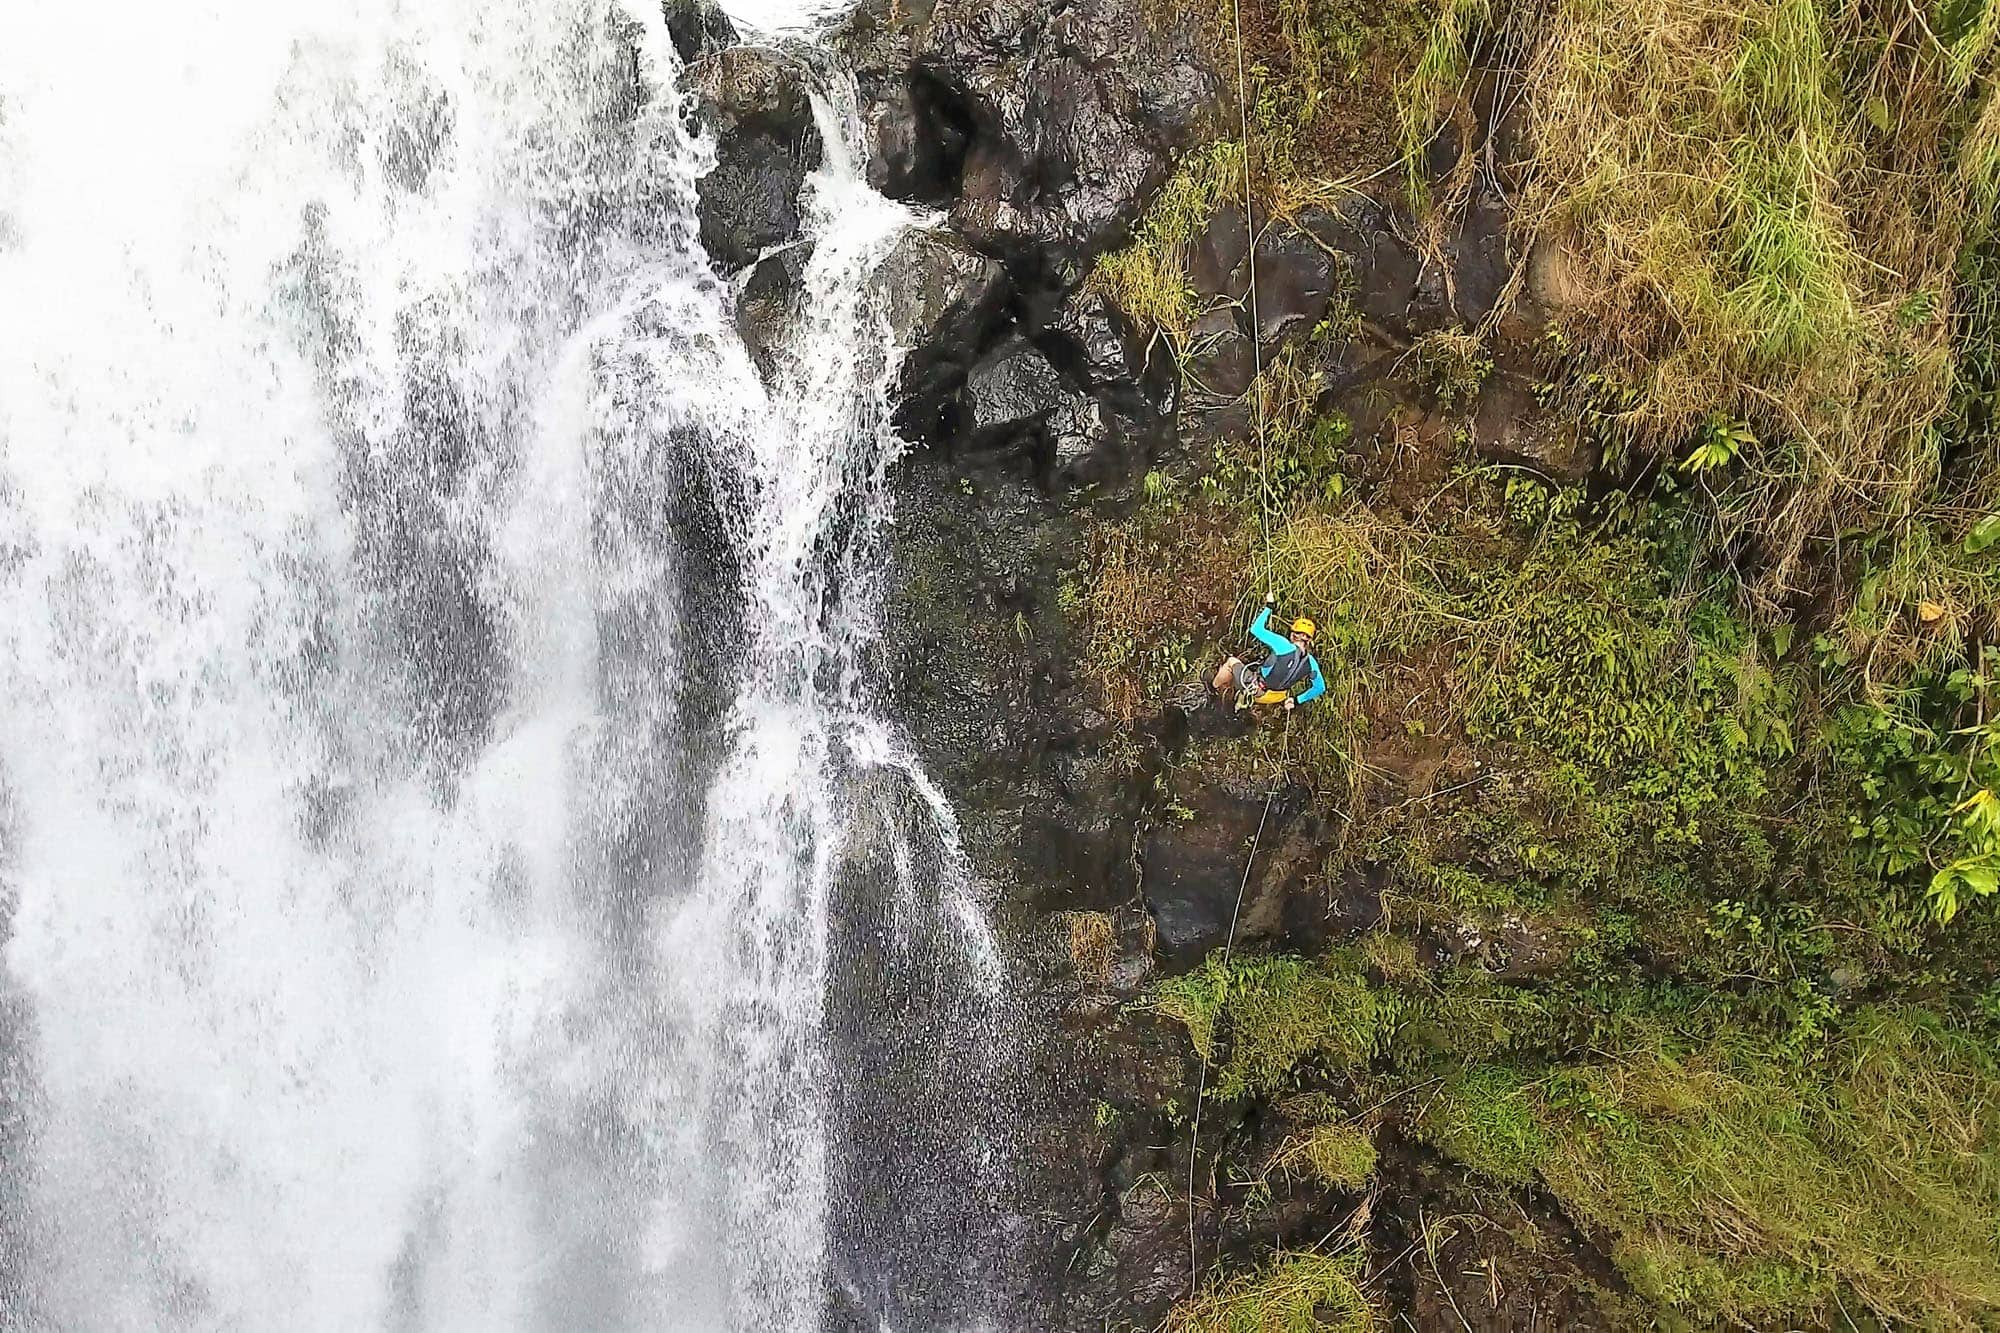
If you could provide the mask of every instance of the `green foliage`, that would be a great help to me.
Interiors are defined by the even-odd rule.
[[[1447,411],[1469,404],[1475,399],[1494,365],[1476,334],[1461,330],[1438,330],[1419,337],[1412,345],[1410,354],[1435,394],[1440,407]]]
[[[1940,922],[1950,922],[1969,897],[1990,897],[2000,885],[2000,774],[2000,721],[1987,719],[1986,698],[1992,684],[1988,674],[2000,661],[2000,650],[1989,646],[1982,653],[1982,671],[1961,668],[1941,677],[1924,675],[1889,699],[1840,708],[1829,727],[1828,748],[1856,788],[1859,800],[1850,820],[1850,833],[1870,869],[1891,891],[1923,892]]]
[[[1537,1170],[1575,1217],[1619,1237],[1618,1260],[1659,1299],[1700,1317],[1752,1324],[1825,1312],[1843,1287],[1881,1317],[1962,1323],[1975,1310],[2000,1304],[2000,1185],[2000,1081],[1989,1051],[1920,1015],[1869,1011],[1845,1025],[1818,1066],[1776,1060],[1739,1035],[1681,1052],[1663,1043],[1627,1053],[1615,1064],[1578,1066],[1544,1079],[1535,1105],[1545,1148]]]
[[[1090,280],[1143,329],[1163,333],[1174,339],[1182,339],[1199,311],[1187,270],[1187,248],[1206,227],[1221,201],[1241,195],[1243,159],[1242,146],[1224,139],[1185,155],[1142,219],[1129,246],[1100,257]]]
[[[1682,470],[1698,473],[1725,467],[1734,461],[1742,449],[1756,445],[1755,435],[1747,424],[1717,413],[1706,419],[1697,434],[1694,446],[1681,465]]]
[[[1420,202],[1428,199],[1428,181],[1425,171],[1425,157],[1444,109],[1460,90],[1468,73],[1470,49],[1476,30],[1491,18],[1491,0],[1442,0],[1416,64],[1400,88],[1397,101],[1406,188],[1411,198]]]
[[[1508,1066],[1472,1064],[1447,1080],[1436,1096],[1429,1101],[1415,1129],[1434,1146],[1490,1178],[1512,1186],[1530,1183],[1548,1151],[1537,1114],[1538,1094],[1531,1079]]]
[[[1238,32],[1242,35],[1250,96],[1248,118],[1262,202],[1280,217],[1339,192],[1341,177],[1390,166],[1397,151],[1398,122],[1394,91],[1423,54],[1430,27],[1431,6],[1424,0],[1243,0],[1240,25],[1231,0],[1218,0],[1211,15],[1211,55],[1218,69],[1234,70]],[[1228,120],[1238,119],[1232,97]]]
[[[1195,971],[1160,983],[1154,1001],[1157,1011],[1184,1024],[1199,1055],[1219,1068],[1212,1094],[1223,1099],[1273,1095],[1294,1083],[1305,1065],[1337,1070],[1362,1065],[1379,1052],[1395,1022],[1395,997],[1372,990],[1356,972],[1323,970],[1300,958],[1238,958],[1225,965],[1213,957]]]
[[[1312,502],[1332,504],[1344,495],[1346,481],[1341,464],[1353,430],[1346,416],[1330,412],[1298,426],[1286,425],[1272,431],[1264,451],[1241,445],[1216,447],[1211,468],[1203,476],[1202,485],[1213,495],[1240,506],[1254,518],[1260,504],[1277,513],[1286,513]]]
[[[1701,820],[1718,802],[1745,809],[1763,796],[1765,762],[1792,749],[1786,686],[1757,655],[1753,636],[1720,599],[1690,595],[1674,574],[1682,561],[1685,531],[1672,511],[1654,509],[1621,532],[1586,531],[1579,496],[1518,479],[1508,485],[1509,513],[1539,534],[1523,560],[1475,572],[1469,601],[1489,628],[1466,642],[1467,734],[1527,747],[1580,777],[1578,798],[1590,804],[1608,784],[1618,798],[1595,813],[1614,832],[1621,823],[1666,842],[1692,846],[1701,840]]]
[[[1167,1333],[1364,1333],[1377,1325],[1373,1309],[1360,1285],[1364,1270],[1362,1255],[1352,1250],[1331,1254],[1308,1250],[1277,1252],[1255,1271],[1217,1279],[1195,1297],[1176,1307],[1166,1322]]]

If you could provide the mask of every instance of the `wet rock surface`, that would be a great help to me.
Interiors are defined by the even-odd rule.
[[[683,63],[691,64],[705,57],[711,56],[736,43],[738,35],[734,25],[720,7],[709,0],[664,0],[663,7],[666,27],[671,42]]]
[[[1155,1326],[1189,1289],[1189,1123],[1198,1073],[1184,1030],[1146,1009],[1150,986],[1193,968],[1228,939],[1246,949],[1316,954],[1383,925],[1387,871],[1369,863],[1327,874],[1335,832],[1307,792],[1267,787],[1200,756],[1249,727],[1205,691],[1148,702],[1128,721],[1107,716],[1077,668],[1095,627],[1078,613],[1073,582],[1104,522],[1130,515],[1147,471],[1184,465],[1250,436],[1246,390],[1261,363],[1287,355],[1370,436],[1399,440],[1447,431],[1410,369],[1417,340],[1485,317],[1516,262],[1485,203],[1467,209],[1437,250],[1404,214],[1358,195],[1282,222],[1220,207],[1186,255],[1198,310],[1178,365],[1164,341],[1143,339],[1087,274],[1096,255],[1121,242],[1222,87],[1189,32],[1132,0],[869,0],[845,20],[834,42],[855,70],[875,187],[948,212],[948,225],[908,235],[883,268],[887,311],[904,347],[898,426],[915,445],[893,471],[899,517],[888,537],[884,664],[912,744],[957,811],[966,856],[995,899],[1010,957],[1019,1118],[1007,1128],[1022,1165],[1009,1244],[1017,1280],[1002,1299],[1017,1325],[1056,1332]],[[1365,1216],[1368,1199],[1288,1180],[1261,1197],[1221,1176],[1219,1160],[1268,1162],[1290,1130],[1267,1106],[1208,1104],[1195,1176],[1194,1241],[1203,1269],[1216,1255],[1252,1264],[1278,1244],[1315,1245]],[[1475,446],[1524,458],[1546,445],[1521,431],[1520,372],[1510,367],[1483,390]],[[1526,929],[1505,924],[1477,944],[1437,936],[1435,953],[1458,947],[1496,970],[1532,971],[1547,955]],[[1576,1313],[1540,1289],[1495,1303],[1493,1317]],[[1385,1189],[1407,1175],[1428,1191],[1434,1166],[1391,1144]],[[1470,1280],[1447,1275],[1405,1309],[1468,1302]]]
[[[753,263],[768,248],[796,238],[800,223],[798,195],[808,173],[818,166],[824,148],[812,114],[813,74],[799,55],[773,47],[735,45],[695,61],[685,78],[694,99],[696,124],[716,137],[716,163],[699,183],[699,219],[702,244],[719,267],[734,271]]]
[[[759,370],[767,376],[771,373],[774,353],[789,321],[795,314],[809,252],[803,243],[790,243],[761,258],[744,274],[737,304],[737,329]]]
[[[1149,14],[1128,0],[997,0],[952,0],[906,6],[871,0],[845,26],[838,42],[857,66],[877,184],[893,195],[951,207],[954,229],[1025,270],[1053,271],[1073,280],[1093,255],[1120,240],[1182,146],[1215,104],[1217,81],[1199,60],[1182,20]]]

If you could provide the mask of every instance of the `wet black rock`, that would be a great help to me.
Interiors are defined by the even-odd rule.
[[[1475,196],[1459,220],[1460,225],[1444,246],[1447,268],[1427,268],[1419,285],[1419,301],[1441,311],[1448,320],[1467,326],[1477,323],[1493,310],[1513,273],[1514,258],[1508,242],[1508,211],[1498,200],[1483,192]]]
[[[1334,259],[1309,234],[1284,226],[1268,229],[1259,239],[1255,249],[1254,313],[1258,324],[1257,335],[1267,358],[1276,354],[1284,343],[1310,333],[1326,312],[1337,283]]]
[[[1337,209],[1309,209],[1300,217],[1300,227],[1317,244],[1341,256],[1341,264],[1353,280],[1352,297],[1357,313],[1392,336],[1406,340],[1437,329],[1475,325],[1493,309],[1511,278],[1515,259],[1508,245],[1505,209],[1495,201],[1483,196],[1474,199],[1440,249],[1443,263],[1426,262],[1411,239],[1416,225],[1408,216],[1358,196]]]
[[[912,229],[904,234],[876,272],[892,329],[906,355],[899,380],[899,424],[910,437],[937,442],[948,432],[952,409],[968,372],[997,330],[1008,288],[1004,269],[997,261],[978,253],[953,233],[940,229]]]
[[[1048,327],[1051,334],[1065,347],[1076,378],[1089,389],[1103,389],[1118,386],[1139,386],[1146,374],[1144,355],[1125,318],[1112,302],[1100,292],[1084,289],[1072,294],[1061,306]]]
[[[1208,311],[1192,324],[1182,365],[1190,391],[1215,400],[1230,400],[1242,395],[1251,382],[1255,372],[1254,350],[1234,308],[1224,307]]]
[[[1362,871],[1351,882],[1319,884],[1315,879],[1328,832],[1303,789],[1287,788],[1272,796],[1264,789],[1234,777],[1189,780],[1176,775],[1172,799],[1186,817],[1156,822],[1142,829],[1138,844],[1141,889],[1156,926],[1159,961],[1171,972],[1191,967],[1233,935],[1238,945],[1283,940],[1289,948],[1310,949],[1320,942],[1367,927],[1379,918],[1379,892]]]
[[[671,42],[684,64],[691,64],[735,44],[738,39],[736,29],[724,12],[711,0],[663,0],[665,23]]]
[[[996,348],[969,371],[965,389],[965,436],[972,447],[989,447],[1013,442],[1041,427],[1064,401],[1068,394],[1056,369],[1038,349],[1024,338],[1016,335]]]
[[[823,149],[811,108],[812,76],[802,59],[788,52],[769,47],[735,46],[694,63],[688,71],[699,123],[716,135],[716,165],[701,181],[699,209],[701,243],[722,269],[738,270],[754,262],[765,249],[796,237],[800,223],[798,196],[807,174],[819,165]]]
[[[1249,249],[1249,234],[1241,208],[1225,207],[1216,210],[1207,225],[1189,248],[1188,267],[1190,284],[1197,292],[1219,296],[1232,301],[1244,300],[1248,290],[1245,274]]]
[[[964,163],[955,221],[976,242],[1004,251],[1036,250],[1081,264],[1124,234],[1215,97],[1212,80],[1184,54],[1195,46],[1173,40],[1171,22],[1157,22],[1130,0],[1083,0],[1063,6],[1043,0],[948,0],[940,4],[917,54],[917,68],[930,74],[976,128]]]
[[[779,339],[796,310],[810,248],[803,242],[793,242],[762,257],[745,273],[737,302],[736,320],[739,333],[758,368],[768,376]]]
[[[843,19],[829,40],[855,75],[868,158],[867,177],[873,187],[892,198],[946,208],[956,199],[964,160],[975,126],[950,91],[928,74],[912,67],[912,44],[932,9],[924,0],[865,0]]]
[[[1215,80],[1189,53],[1199,47],[1180,30],[1189,18],[1158,19],[1128,0],[949,0],[900,8],[887,0],[869,0],[846,25],[840,41],[858,71],[873,157],[882,164],[877,183],[891,193],[941,204],[955,199],[953,226],[983,249],[1073,280],[1092,256],[1121,238],[1215,100]]]
[[[912,356],[965,361],[977,352],[980,340],[990,324],[1006,288],[1004,269],[994,260],[978,253],[949,231],[913,229],[903,235],[877,271],[886,295],[891,325],[899,341]]]

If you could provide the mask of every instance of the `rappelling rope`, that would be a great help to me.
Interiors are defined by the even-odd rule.
[[[1256,275],[1257,228],[1254,215],[1251,176],[1251,151],[1241,14],[1242,0],[1234,0],[1232,7],[1242,153],[1243,206],[1247,241],[1248,301],[1254,376],[1251,386],[1259,463],[1257,478],[1259,526],[1267,596],[1275,593],[1270,535],[1265,386],[1262,379],[1261,336]],[[1258,825],[1251,840],[1223,947],[1221,985],[1228,986],[1228,967],[1249,878],[1273,802],[1289,766],[1289,726],[1281,730],[1281,761],[1266,797]],[[1195,1197],[1202,1109],[1205,1097],[1208,1054],[1199,1051],[1198,1085],[1191,1132],[1187,1198],[1190,1298],[1196,1294],[1200,1283],[1196,1236]]]
[[[1251,387],[1259,459],[1258,486],[1258,513],[1265,570],[1265,592],[1273,592],[1269,515],[1270,494],[1268,481],[1265,397],[1261,363],[1261,324],[1258,305],[1256,257],[1258,230],[1254,213],[1251,174],[1252,145],[1248,123],[1247,92],[1241,18],[1242,0],[1235,0],[1232,4],[1235,60],[1237,71],[1244,213],[1247,243],[1248,300],[1254,375]]]

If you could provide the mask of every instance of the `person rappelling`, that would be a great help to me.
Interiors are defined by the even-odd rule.
[[[1234,689],[1238,710],[1255,705],[1282,704],[1286,711],[1319,698],[1326,690],[1322,669],[1310,651],[1316,627],[1312,620],[1302,617],[1292,620],[1287,637],[1270,628],[1276,595],[1267,593],[1262,609],[1249,627],[1249,633],[1270,651],[1261,663],[1251,664],[1232,654],[1217,671],[1213,683],[1216,692],[1225,696]]]

